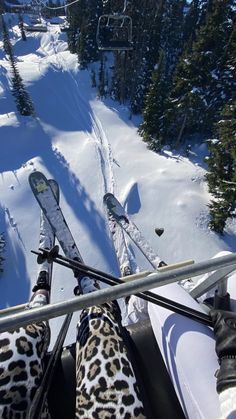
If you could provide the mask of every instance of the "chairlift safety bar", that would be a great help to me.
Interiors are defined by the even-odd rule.
[[[204,281],[197,285],[193,288],[191,290],[189,293],[194,299],[198,298],[207,292],[214,287],[220,284],[222,281],[227,279],[228,275],[232,273],[236,268],[236,266],[232,266],[228,267],[225,267],[214,272],[205,279]],[[227,284],[223,287],[227,288]],[[225,289],[225,293],[226,292],[228,291]]]
[[[51,304],[41,307],[32,309],[6,316],[2,316],[0,319],[0,332],[13,330],[19,327],[24,326],[33,322],[43,321],[77,311],[90,306],[98,305],[103,303],[147,290],[176,282],[229,266],[236,265],[236,253],[232,254],[194,264],[195,265],[175,269],[171,272],[155,273],[148,276],[144,279],[136,279],[132,281],[117,285],[77,297],[61,302]]]

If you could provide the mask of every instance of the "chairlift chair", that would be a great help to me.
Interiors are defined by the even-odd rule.
[[[106,14],[99,17],[96,36],[97,45],[99,50],[106,51],[124,51],[133,49],[132,40],[132,18],[124,14]]]
[[[47,26],[41,25],[28,25],[30,26],[26,26],[25,29],[28,32],[47,32]]]

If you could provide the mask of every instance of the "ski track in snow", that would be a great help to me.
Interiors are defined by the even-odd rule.
[[[88,115],[92,124],[92,135],[96,149],[100,165],[103,181],[103,194],[110,192],[114,193],[115,183],[112,166],[113,164],[113,158],[110,144],[99,119],[89,108],[86,102],[83,98],[80,92],[80,87],[76,78],[68,67],[66,60],[63,57],[63,51],[60,51],[60,46],[65,43],[58,41],[58,34],[56,27],[49,27],[47,33],[42,36],[39,51],[44,54],[44,57],[39,59],[38,63],[40,74],[42,74],[41,67],[46,59],[56,71],[66,71],[70,77],[76,89],[72,89],[72,90],[80,116],[80,119],[84,122],[84,126],[88,126]],[[91,133],[87,130],[88,137],[91,138]],[[50,44],[51,48],[48,48]]]
[[[95,137],[97,138],[100,144],[99,150],[100,156],[101,168],[103,176],[104,182],[104,193],[110,192],[114,194],[115,186],[115,181],[112,167],[113,165],[113,159],[111,147],[100,120],[98,118],[94,113],[90,113],[91,117],[93,121],[93,129]]]
[[[61,70],[65,70],[70,77],[75,87],[72,91],[75,96],[76,104],[80,114],[80,117],[86,127],[88,119],[87,114],[90,119],[92,127],[92,136],[94,140],[94,143],[100,164],[100,166],[103,182],[103,195],[108,192],[115,193],[115,180],[113,170],[113,164],[114,160],[110,143],[100,120],[96,114],[89,108],[84,98],[82,97],[79,84],[73,73],[68,67],[67,63],[62,54],[58,54],[57,48],[55,46],[55,37],[53,34],[51,38],[53,45],[53,49],[56,56],[58,66]],[[138,271],[137,266],[133,259],[132,255],[129,248],[126,243],[125,236],[123,231],[118,224],[116,237],[117,241],[115,248],[121,266],[125,265],[129,265],[131,260],[134,271]],[[42,48],[48,57],[51,57],[46,50]],[[91,138],[89,131],[87,131],[88,137]]]
[[[79,113],[83,118],[86,125],[87,119],[82,116],[88,114],[92,122],[93,136],[95,140],[95,144],[97,148],[97,152],[99,157],[101,170],[103,178],[104,190],[104,194],[108,192],[115,193],[115,181],[113,171],[113,161],[114,161],[112,153],[111,145],[106,134],[104,130],[101,122],[97,116],[93,111],[89,109],[87,104],[80,92],[80,87],[78,84],[78,82],[72,72],[68,67],[66,61],[63,57],[58,50],[58,40],[55,39],[55,34],[51,34],[51,38],[53,46],[54,53],[58,64],[58,69],[63,70],[65,69],[67,73],[71,78],[76,87],[77,102],[78,106],[83,111]],[[45,53],[47,51],[44,49]],[[47,52],[46,54],[50,56]]]
[[[114,160],[110,143],[100,120],[91,109],[90,111],[86,102],[80,92],[78,82],[66,64],[66,62],[60,54],[62,65],[70,76],[76,87],[77,101],[77,105],[86,124],[86,118],[83,116],[88,114],[92,123],[92,134],[95,141],[96,150],[98,155],[103,181],[103,195],[108,192],[115,193],[115,180],[113,170],[113,164]],[[132,264],[134,271],[138,270],[137,266],[133,259],[131,252],[126,242],[123,230],[117,224],[117,229],[115,250],[119,261],[120,261],[120,266],[128,265]]]

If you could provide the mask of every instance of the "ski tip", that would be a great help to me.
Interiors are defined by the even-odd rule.
[[[47,181],[46,177],[45,176],[42,172],[38,171],[34,170],[36,171],[31,172],[28,177],[28,180],[31,187],[34,187],[35,186],[35,182],[40,180],[43,181],[41,180]]]
[[[40,176],[45,177],[45,176],[42,172],[35,170],[29,174],[29,178]]]
[[[115,196],[111,193],[106,193],[103,197],[103,202],[106,203],[107,199],[111,197],[113,197]]]
[[[158,227],[156,228],[155,229],[155,233],[160,237],[164,232],[164,228],[160,228]]]

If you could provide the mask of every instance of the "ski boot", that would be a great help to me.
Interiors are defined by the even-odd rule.
[[[77,276],[76,278],[78,282],[78,284],[74,289],[74,295],[78,296],[84,294],[85,294],[99,290],[100,288],[96,280],[87,276],[82,276],[82,274],[81,273],[79,277]]]
[[[45,305],[49,303],[50,293],[49,275],[47,271],[40,271],[36,284],[33,288],[32,291],[33,291],[33,295],[30,301],[29,306],[31,308],[39,307]]]

